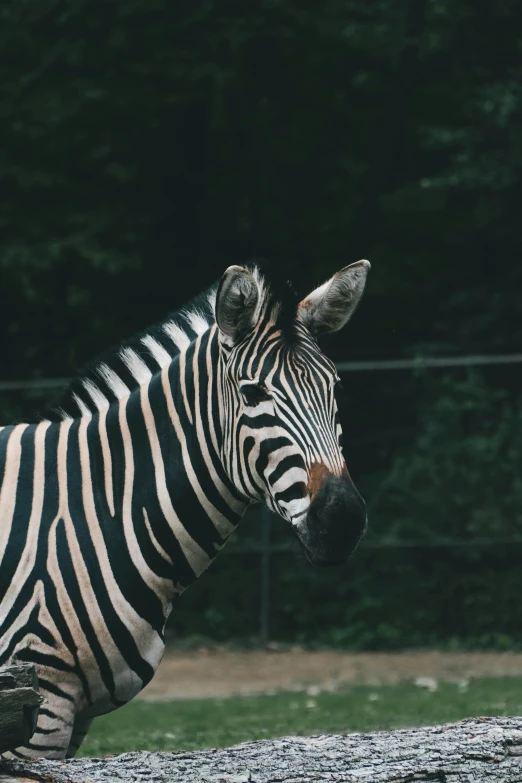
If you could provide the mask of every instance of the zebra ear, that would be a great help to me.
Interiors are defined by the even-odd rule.
[[[259,297],[259,289],[253,275],[245,268],[238,266],[230,266],[225,272],[220,282],[216,295],[215,316],[218,327],[227,344],[232,345],[238,343],[254,327],[256,309]]]
[[[299,305],[298,312],[299,318],[312,334],[317,335],[338,331],[347,323],[358,305],[363,293],[370,264],[368,260],[361,260],[339,270],[332,278],[309,294]]]

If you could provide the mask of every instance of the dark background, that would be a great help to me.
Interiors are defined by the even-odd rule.
[[[280,265],[304,293],[343,266],[364,256],[373,262],[367,294],[351,325],[324,346],[334,360],[513,353],[520,350],[522,327],[520,207],[522,203],[522,15],[519,2],[470,0],[358,0],[223,2],[5,0],[0,9],[0,379],[66,377],[100,351],[179,306],[216,279],[228,265],[265,255]],[[366,544],[344,570],[326,573],[310,570],[289,555],[279,553],[272,562],[272,632],[277,638],[363,647],[445,644],[510,647],[522,643],[522,609],[519,601],[522,524],[522,441],[521,364],[481,369],[344,373],[346,395],[341,404],[349,467],[369,503],[371,525]],[[239,554],[221,559],[181,602],[172,625],[178,634],[250,638],[257,631],[259,555]],[[53,396],[36,391],[0,394],[1,423],[35,416]]]

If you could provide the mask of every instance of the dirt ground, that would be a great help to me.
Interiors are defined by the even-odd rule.
[[[464,684],[473,677],[522,676],[522,654],[506,653],[415,651],[396,653],[345,653],[337,651],[306,651],[297,649],[292,651],[251,651],[243,652],[198,650],[193,652],[167,651],[154,679],[142,692],[138,698],[153,701],[179,699],[222,698],[238,695],[251,695],[284,691],[306,691],[311,694],[326,690],[334,691],[341,686],[362,684],[373,685],[395,684],[401,681],[414,681],[421,687],[434,688],[439,680]]]

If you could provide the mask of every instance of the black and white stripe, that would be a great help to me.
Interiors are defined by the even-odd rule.
[[[39,423],[0,427],[0,665],[16,660],[36,663],[44,702],[33,739],[13,754],[25,757],[74,755],[93,717],[130,701],[153,676],[164,651],[164,627],[175,598],[205,570],[224,545],[250,503],[260,500],[297,527],[304,524],[312,496],[310,474],[318,464],[337,476],[345,470],[334,393],[335,367],[318,349],[310,316],[325,320],[311,294],[302,304],[289,305],[256,270],[227,270],[221,285],[192,307],[104,357],[71,385],[58,416]],[[359,261],[354,279],[367,270]],[[345,307],[356,307],[355,294]]]

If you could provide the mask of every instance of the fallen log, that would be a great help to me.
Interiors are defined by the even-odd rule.
[[[38,691],[38,680],[34,664],[23,664],[0,668],[0,753],[13,749],[28,742],[35,730],[39,706],[43,700]]]
[[[441,726],[366,734],[338,736],[293,737],[244,743],[231,748],[192,752],[130,752],[102,758],[83,758],[64,761],[41,760],[31,763],[0,761],[0,782],[4,774],[14,780],[26,778],[47,783],[115,783],[139,781],[145,783],[290,783],[406,783],[410,782],[469,783],[515,783],[522,782],[522,718],[478,718]]]

